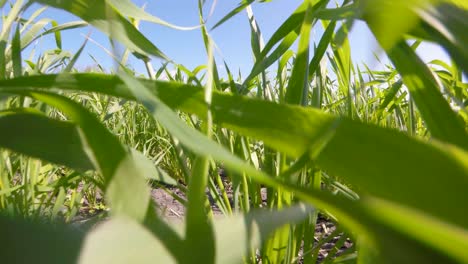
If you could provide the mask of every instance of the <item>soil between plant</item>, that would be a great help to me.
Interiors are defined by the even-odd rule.
[[[336,226],[333,221],[319,214],[315,228],[313,249],[316,249],[320,244],[316,263],[321,263],[330,253],[334,254],[334,259],[344,253],[354,253],[353,243],[348,237],[339,248],[335,248],[337,243],[341,238],[343,234],[335,232]],[[153,200],[157,205],[158,214],[170,223],[182,222],[185,216],[185,205],[173,197],[173,195],[177,196],[182,202],[186,201],[186,196],[184,192],[176,188],[168,188],[165,190],[162,188],[155,188],[151,190],[151,196]],[[71,221],[72,225],[83,231],[91,229],[97,224],[107,219],[107,212],[92,213],[85,209],[81,209],[79,215]],[[222,212],[213,201],[207,191],[207,195],[211,203],[211,208],[215,218],[220,218],[224,216]],[[296,263],[303,264],[303,247],[302,244]],[[262,199],[266,200],[266,190],[262,190]],[[232,190],[228,189],[228,197],[232,199]],[[261,258],[257,254],[257,263],[261,263]],[[321,242],[326,241],[325,244]]]
[[[334,222],[319,214],[315,230],[314,239],[314,248],[318,245],[320,240],[324,239],[328,241],[321,246],[318,252],[317,263],[321,263],[328,255],[331,251],[336,251],[334,258],[346,253],[352,253],[351,251],[353,244],[348,237],[340,248],[334,249],[336,244],[344,233],[339,233],[332,237],[328,237],[334,233],[335,233],[336,227]],[[185,208],[183,204],[178,201],[165,190],[160,188],[151,190],[151,196],[158,206],[159,215],[163,216],[167,220],[171,222],[178,221],[182,221],[185,214]],[[175,188],[172,188],[168,190],[184,200],[186,199],[185,193]],[[221,211],[216,205],[212,203],[212,210],[215,217],[223,217],[223,213]],[[302,263],[302,250],[301,248],[297,263]],[[261,256],[257,256],[259,261]]]

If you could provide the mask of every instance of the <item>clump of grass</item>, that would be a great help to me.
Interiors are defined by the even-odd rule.
[[[2,229],[9,231],[0,240],[2,255],[6,262],[34,262],[61,263],[65,260],[83,263],[117,262],[247,263],[314,263],[319,259],[326,263],[468,263],[467,210],[459,210],[467,195],[468,158],[467,115],[468,86],[461,76],[467,72],[468,51],[465,38],[467,6],[454,1],[343,1],[337,8],[329,8],[329,1],[304,1],[265,43],[251,5],[255,1],[243,1],[209,30],[204,22],[203,1],[199,1],[200,31],[206,46],[207,63],[191,71],[176,63],[176,74],[167,81],[156,80],[162,72],[167,72],[168,63],[154,70],[150,58],[170,59],[138,30],[139,23],[145,21],[181,29],[147,13],[127,1],[67,1],[41,0],[37,2],[67,11],[84,20],[63,25],[52,22],[49,28],[30,26],[42,9],[27,19],[20,18],[30,5],[19,0],[13,3],[3,21],[0,50],[0,92],[3,97],[0,115],[1,147],[0,178],[0,202]],[[118,67],[109,74],[101,72],[79,72],[73,67],[87,42],[73,55],[62,50],[60,32],[82,26],[90,24],[120,43],[146,66],[148,77],[138,77],[126,66],[126,57],[114,58]],[[255,62],[250,74],[243,79],[232,75],[226,62],[227,78],[221,78],[213,53],[211,33],[244,9],[250,22],[252,50]],[[356,19],[365,21],[393,63],[384,70],[377,71],[352,63],[347,35]],[[181,223],[166,223],[149,192],[156,185],[178,187],[186,196],[186,215]],[[85,232],[20,220],[45,217],[73,222],[84,206],[92,210],[109,209],[110,219]],[[447,50],[454,62],[450,65],[440,61],[424,64],[414,51],[421,41],[432,41]],[[23,58],[25,49],[34,39],[54,33],[58,49],[41,55],[36,63]],[[324,34],[313,44],[309,34],[312,27],[320,24],[324,27]],[[225,216],[214,217],[206,189]],[[354,244],[336,260],[335,255],[349,236]],[[328,232],[322,216],[334,221],[335,231]],[[333,244],[325,258],[320,249],[332,240]],[[268,73],[275,62],[277,75],[271,79]],[[328,233],[314,241],[315,229]],[[290,49],[297,40],[297,51]],[[39,239],[46,239],[36,248]]]

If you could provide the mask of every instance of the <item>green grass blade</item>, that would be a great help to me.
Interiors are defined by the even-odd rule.
[[[24,1],[22,0],[17,0],[19,1],[15,1],[15,2],[11,7],[6,18],[2,18],[2,30],[0,34],[0,41],[7,41],[8,38],[10,34],[12,25],[17,19],[20,16],[22,9]]]
[[[316,14],[316,17],[322,20],[331,20],[333,21],[349,19],[356,17],[356,15],[358,11],[358,4],[354,3],[353,4],[347,5],[342,6],[342,7],[326,9],[326,8],[318,10]]]
[[[22,36],[21,46],[23,50],[36,40],[43,36],[50,34],[54,34],[57,32],[62,32],[67,30],[80,28],[88,26],[88,23],[82,21],[78,21],[68,22],[58,25],[39,33],[45,26],[51,20],[45,19],[37,22]]]
[[[345,96],[346,104],[347,116],[352,118],[355,111],[355,107],[353,103],[353,96],[351,92],[352,87],[351,80],[352,64],[351,59],[351,55],[350,44],[347,36],[351,27],[353,23],[353,20],[346,20],[342,25],[335,35],[332,45],[333,53],[333,57],[329,59],[337,76],[339,87],[340,92]]]
[[[464,72],[464,73],[468,75],[468,49],[466,43],[468,43],[468,37],[466,33],[468,29],[468,23],[466,17],[468,17],[468,8],[460,8],[455,5],[443,2],[432,9],[420,11],[421,19],[425,22],[422,26],[423,30],[425,30],[430,39],[438,43],[449,53],[451,57]]]
[[[251,71],[244,81],[242,86],[247,86],[248,83],[256,76],[267,69],[270,66],[276,62],[282,55],[288,51],[289,47],[291,47],[296,40],[299,35],[299,33],[295,30],[299,31],[299,27],[289,33],[272,53],[266,57],[263,56],[264,52],[262,52],[262,55],[258,57]]]
[[[287,71],[287,65],[289,60],[294,56],[294,52],[291,50],[287,50],[283,55],[278,62],[278,67],[277,72],[279,88],[279,102],[284,102],[285,86],[288,76],[286,75]]]
[[[55,42],[56,40],[56,45],[58,49],[62,49],[62,42],[61,31],[56,31],[55,33],[54,31]],[[58,25],[58,24],[54,19],[52,22],[51,20],[51,24],[53,27],[57,27]]]
[[[339,219],[342,224],[358,234],[358,242],[366,245],[370,253],[367,257],[372,257],[372,263],[427,263],[431,262],[438,263],[464,263],[468,261],[468,255],[465,249],[468,244],[468,232],[464,229],[441,222],[420,211],[413,210],[387,201],[364,196],[357,202],[350,201],[324,192],[314,192],[304,188],[288,186],[288,188],[304,201],[326,210]],[[359,257],[364,256],[360,250]],[[453,243],[445,243],[450,240]]]
[[[60,25],[54,26],[49,29],[45,29],[46,26],[54,20],[46,18],[40,20],[35,22],[31,27],[27,29],[27,31],[22,32],[21,39],[21,52],[28,47],[38,39],[49,34],[53,34],[67,30],[79,28],[83,27],[88,26],[88,23],[80,21],[68,22]],[[2,59],[8,63],[12,58],[10,52],[11,46],[6,47],[6,42],[0,42],[0,46],[4,43],[6,51],[5,58]],[[0,67],[2,67],[1,63]]]
[[[57,8],[62,9],[75,15],[94,26],[101,31],[111,37],[119,41],[129,49],[139,54],[142,54],[146,56],[153,55],[162,59],[169,60],[166,55],[161,52],[157,47],[142,34],[112,6],[108,4],[105,0],[84,0],[72,1],[50,0],[36,0],[36,2]]]
[[[242,2],[238,4],[238,6],[226,15],[211,28],[211,30],[213,30],[221,25],[227,21],[231,18],[239,13],[256,0],[242,0]]]
[[[344,226],[359,231],[359,241],[366,244],[375,261],[382,263],[465,263],[468,259],[466,251],[468,234],[463,230],[435,221],[426,215],[371,197],[362,197],[361,202],[357,203],[321,192],[316,192],[291,186],[285,186],[303,200],[323,208],[342,220]],[[89,260],[112,260],[118,263],[122,260],[135,259],[157,253],[151,260],[162,258],[167,261],[173,260],[161,246],[161,243],[133,221],[126,219],[117,219],[106,223],[93,230],[83,242],[83,237],[61,227],[53,229],[47,226],[35,224],[26,224],[20,221],[13,222],[0,216],[4,234],[0,239],[0,251],[4,257],[18,261],[19,256],[25,263],[33,257],[36,263],[59,263],[56,259],[75,261],[79,253],[80,244],[84,245],[80,255],[80,260],[88,260],[90,256],[95,256]],[[221,251],[228,247],[226,254],[219,255],[219,263],[226,261],[237,261],[241,253],[248,252],[243,246],[254,246],[272,230],[284,223],[301,220],[306,211],[294,207],[281,212],[258,212],[242,217],[235,217],[217,222],[216,227],[219,234],[218,247]],[[145,242],[130,251],[126,243],[138,237],[142,239],[133,243]],[[109,249],[110,241],[115,242],[124,247],[117,251]],[[235,241],[246,241],[247,243],[234,243],[230,243],[231,239]],[[39,258],[34,254],[38,249],[42,253]],[[24,242],[32,244],[28,247],[24,247]],[[42,241],[41,246],[35,245],[37,241]],[[22,247],[21,256],[16,253]],[[421,224],[429,229],[420,229]],[[54,251],[47,250],[53,245]],[[179,250],[178,254],[186,254]],[[61,252],[55,252],[58,247]],[[45,241],[44,237],[51,238]],[[151,249],[145,249],[149,245]]]
[[[7,43],[5,40],[1,40],[0,38],[0,80],[2,79],[6,79],[6,68],[7,60],[5,52],[7,48]]]
[[[207,155],[199,155],[195,159],[188,188],[188,202],[186,218],[186,246],[187,250],[192,250],[192,254],[187,254],[187,262],[197,262],[214,263],[215,257],[214,237],[215,235],[211,222],[206,211],[205,206],[208,202],[205,192],[208,183],[209,163],[210,157]],[[207,34],[204,36],[207,40],[208,60],[207,72],[208,76],[204,92],[204,102],[210,106],[212,99],[212,94],[214,83],[214,67],[213,46],[211,40]],[[209,138],[211,138],[212,132],[212,118],[210,109],[208,108],[204,115],[204,122],[201,128],[202,132]]]
[[[300,33],[302,23],[303,23],[307,8],[307,1],[304,1],[293,13],[275,32],[261,51],[261,56],[258,57],[249,75],[244,81],[244,86],[257,75],[266,69],[279,59],[291,46],[296,40]],[[327,4],[328,0],[322,0],[315,4],[313,8],[315,17],[315,13]],[[281,41],[281,42],[275,50],[268,55],[275,45]]]
[[[417,26],[419,19],[415,10],[427,8],[431,1],[425,0],[395,0],[391,1],[383,0],[366,0],[361,2],[359,6],[362,17],[367,23],[371,30],[382,47],[386,50],[391,48],[400,41],[401,41],[404,35]]]
[[[173,257],[164,246],[161,240],[154,236],[142,226],[130,219],[126,218],[115,218],[98,226],[87,235],[82,246],[78,263],[82,264],[101,263],[115,263],[119,264],[130,263],[177,263]],[[187,252],[180,252],[181,255]]]
[[[74,227],[66,226],[56,223],[54,225],[37,222],[27,221],[23,219],[7,217],[0,215],[0,220],[2,236],[0,236],[0,252],[5,263],[38,263],[42,264],[51,263],[127,263],[131,262],[142,263],[177,263],[164,246],[161,239],[154,236],[150,232],[133,220],[128,218],[117,218],[100,224],[85,235],[82,231]]]
[[[252,7],[250,5],[246,7],[247,15],[249,20],[249,24],[251,32],[251,48],[253,52],[255,58],[259,57],[264,45],[262,34],[260,28],[256,19],[253,13]]]
[[[307,3],[305,0],[282,24],[273,34],[266,44],[262,52],[262,56],[266,56],[277,43],[288,36],[294,31],[297,31],[298,35],[299,31],[298,27],[302,24],[307,8]],[[326,2],[322,0],[321,2]]]
[[[426,124],[433,137],[443,141],[451,143],[468,150],[468,137],[465,128],[442,95],[440,91],[441,88],[429,69],[406,43],[401,42],[388,52],[389,57],[402,77],[404,83],[408,89]]]
[[[0,227],[2,235],[0,237],[0,253],[2,257],[2,262],[7,263],[38,263],[42,264],[51,263],[76,263],[79,255],[81,245],[83,241],[83,234],[72,228],[57,224],[53,226],[42,223],[27,221],[23,219],[13,218],[0,215]]]
[[[178,182],[165,171],[158,167],[154,167],[156,165],[140,152],[133,149],[131,151],[134,161],[138,165],[136,165],[142,173],[144,175],[145,179],[155,181],[161,184],[176,186]]]
[[[69,122],[65,122],[51,119],[37,112],[25,109],[26,110],[7,110],[0,113],[0,146],[34,157],[38,157],[48,161],[64,165],[71,168],[81,171],[89,170],[94,168],[86,153],[75,125]],[[29,129],[24,129],[26,125]]]
[[[395,99],[397,94],[401,87],[402,87],[403,83],[401,80],[399,80],[391,85],[385,92],[385,96],[383,101],[379,106],[378,111],[377,113],[380,118],[382,113],[388,105]]]
[[[299,157],[307,153],[312,153],[319,167],[343,178],[376,196],[423,210],[437,217],[464,227],[468,227],[468,220],[458,206],[459,201],[468,200],[466,188],[468,189],[466,159],[467,154],[456,147],[437,142],[427,143],[392,130],[329,115],[318,110],[279,104],[213,92],[212,110],[214,123],[234,130],[244,135],[263,140],[265,144],[283,152],[292,157]],[[164,123],[166,127],[170,131],[194,152],[213,156],[220,160],[228,160],[227,164],[247,173],[259,181],[271,182],[268,177],[264,177],[254,169],[246,168],[240,160],[232,158],[231,154],[199,134],[186,131],[185,125],[179,123],[178,118],[172,111],[164,117],[170,110],[167,106],[203,116],[206,111],[202,88],[177,83],[142,81],[142,85],[133,83],[134,87],[145,86],[168,105],[161,107],[158,100],[155,107],[150,99],[155,97],[151,92],[138,98],[151,110],[157,120]],[[0,90],[5,92],[17,89],[50,88],[56,87],[78,90],[93,87],[93,91],[132,98],[131,93],[117,77],[94,74],[72,74],[63,79],[61,75],[21,77],[17,79],[0,81]],[[397,157],[398,161],[389,163]]]
[[[103,175],[106,189],[106,195],[112,207],[112,213],[116,215],[123,215],[141,221],[146,217],[147,209],[150,203],[149,190],[140,167],[134,160],[135,159],[121,144],[118,139],[105,128],[96,117],[79,104],[65,97],[59,95],[42,93],[32,93],[31,96],[36,99],[56,107],[62,111],[78,124],[81,137],[87,146],[87,150],[95,165]],[[130,174],[133,178],[128,178]]]
[[[248,17],[251,34],[251,48],[256,62],[257,61],[261,61],[261,52],[264,47],[264,42],[262,34],[259,25],[256,20],[251,6],[250,5],[246,7],[247,17]],[[267,84],[267,77],[266,72],[264,67],[261,72],[261,78],[257,85],[258,88],[257,93],[259,97],[262,97],[268,100],[272,100],[272,93]],[[246,82],[247,80],[243,81]]]
[[[22,75],[22,62],[21,49],[20,47],[21,43],[21,39],[19,25],[16,28],[15,34],[14,34],[12,42],[12,47],[11,51],[13,68],[13,75],[14,77],[18,77]]]
[[[298,223],[302,221],[312,213],[314,209],[308,206],[301,205],[291,207],[276,211],[256,210],[244,215],[235,215],[227,218],[214,221],[214,227],[216,231],[216,248],[218,253],[216,256],[216,263],[238,263],[242,260],[242,256],[248,256],[252,249],[257,248],[270,237],[273,232],[284,225],[289,224]]]
[[[307,103],[308,79],[307,80],[308,72],[309,49],[310,43],[310,33],[314,16],[313,10],[315,5],[318,5],[313,0],[307,0],[307,7],[303,22],[302,23],[299,42],[296,57],[291,76],[288,83],[285,96],[285,102],[291,104],[299,104],[306,105]]]
[[[45,18],[35,21],[35,22],[30,28],[26,28],[22,33],[21,40],[21,46],[23,49],[29,45],[33,40],[33,38],[40,34],[42,29],[44,31],[46,26],[54,20],[46,18]]]
[[[272,182],[270,178],[263,173],[258,171],[253,167],[248,165],[240,159],[234,156],[228,151],[209,139],[205,136],[193,128],[188,126],[180,120],[178,116],[146,87],[138,80],[132,78],[124,75],[124,82],[137,99],[140,102],[145,106],[153,117],[157,120],[176,138],[189,149],[198,155],[211,156],[217,160],[222,160],[226,167],[236,171],[249,173],[250,175],[254,175],[265,182]],[[200,108],[202,117],[206,116],[207,111],[205,99],[202,99],[202,103],[205,107]],[[203,91],[200,95],[204,98]]]
[[[309,62],[308,76],[308,80],[310,81],[316,72],[320,65],[320,61],[321,61],[332,39],[336,24],[336,22],[331,22],[327,27],[321,38],[317,47],[315,50],[314,55],[310,63]]]
[[[25,19],[26,21],[21,23],[22,25],[21,33],[23,34],[29,27],[31,24],[35,24],[36,21],[35,21],[40,15],[44,13],[44,11],[48,9],[48,7],[41,7],[34,11],[31,16],[30,16],[26,19]],[[48,19],[46,18],[45,18],[46,21]],[[40,19],[43,20],[45,20],[44,19]]]
[[[83,43],[73,56],[70,61],[67,65],[63,71],[64,73],[68,73],[72,71],[74,66],[76,62],[79,58],[87,43],[89,38],[85,38],[85,39]]]
[[[132,1],[128,0],[107,0],[107,2],[111,4],[115,9],[120,11],[123,16],[154,23],[168,27],[173,29],[182,30],[192,30],[200,28],[200,26],[184,27],[174,25],[163,20],[146,12],[142,9],[138,8]]]

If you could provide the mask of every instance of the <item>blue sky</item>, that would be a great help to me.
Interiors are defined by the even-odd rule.
[[[205,64],[207,59],[200,30],[184,31],[175,30],[151,23],[143,22],[140,28],[144,35],[174,61],[192,69],[201,64]],[[209,32],[218,47],[216,54],[218,64],[222,65],[222,60],[226,61],[231,70],[236,73],[240,70],[245,77],[253,65],[253,57],[250,46],[250,31],[246,12],[244,11],[213,31]],[[149,13],[176,25],[185,26],[191,26],[198,25],[198,0],[132,0],[139,6],[146,4],[145,10]],[[266,4],[256,3],[252,5],[253,11],[266,42],[273,33],[296,8],[303,1],[297,0],[274,0]],[[355,63],[365,63],[374,68],[382,68],[374,58],[373,51],[381,55],[376,42],[363,23],[356,23],[350,35],[352,58]],[[88,54],[92,54],[102,66],[110,70],[113,64],[112,59],[96,44],[89,42],[77,65],[80,69],[96,64]],[[91,27],[62,32],[63,49],[75,52],[84,41]],[[239,0],[218,0],[213,14],[208,21],[208,29],[231,10],[237,6]],[[438,58],[448,61],[447,57],[443,51],[432,45],[423,45],[418,52],[426,62]],[[41,17],[53,18],[60,23],[77,20],[77,18],[60,10],[49,8]],[[35,42],[34,47],[38,52],[54,48],[55,44],[53,37],[49,36]],[[108,49],[109,41],[105,35],[94,29],[91,34],[91,38]],[[141,73],[145,72],[143,64],[135,59],[129,62],[135,70]],[[312,33],[312,41],[319,42],[321,31],[317,26]],[[206,1],[205,14],[209,13],[212,1]],[[25,14],[26,18],[39,6],[35,5]],[[152,62],[156,69],[162,63],[156,59]],[[27,49],[23,57],[27,58],[29,52],[33,47]]]

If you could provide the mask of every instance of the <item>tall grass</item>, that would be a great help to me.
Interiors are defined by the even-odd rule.
[[[199,1],[200,26],[184,28],[165,22],[135,6],[131,1],[86,1],[40,0],[35,2],[69,12],[83,20],[61,25],[50,19],[35,19],[46,9],[40,8],[29,18],[22,17],[32,2],[14,1],[3,18],[0,47],[0,92],[2,96],[0,118],[0,161],[1,257],[7,263],[45,262],[116,263],[140,262],[183,263],[316,263],[322,246],[341,233],[323,263],[468,263],[468,218],[466,205],[468,180],[468,86],[462,79],[468,68],[467,29],[468,6],[460,1],[437,1],[365,0],[343,1],[335,8],[329,8],[331,1],[304,0],[265,43],[251,4],[255,1],[243,1],[210,29],[205,22],[204,1]],[[75,64],[87,42],[73,55],[61,49],[61,32],[89,24],[127,47],[122,58],[114,57],[117,67],[108,74],[100,72],[77,72]],[[227,75],[223,79],[213,54],[212,30],[220,30],[234,16],[245,11],[249,20],[254,66],[246,78],[234,77],[226,63]],[[143,20],[179,30],[200,30],[206,49],[208,63],[192,70],[173,62],[137,29]],[[393,64],[380,71],[352,63],[348,34],[356,20],[364,20]],[[176,187],[186,194],[186,213],[182,222],[167,222],[155,207],[149,190],[156,186],[161,188]],[[425,65],[416,53],[419,43],[428,41],[435,43],[446,50],[453,61],[449,64],[438,59]],[[41,54],[36,62],[24,59],[25,49],[36,39],[53,33],[57,46],[54,51]],[[314,237],[319,213],[334,222],[337,229],[327,236]],[[56,221],[68,223],[95,211],[104,211],[99,218],[91,218],[98,226],[77,228]],[[148,77],[138,77],[125,66],[130,52],[146,66]],[[335,259],[335,254],[349,236],[355,245]],[[214,217],[206,190],[223,213],[225,217]],[[309,38],[314,26],[323,26],[324,34],[317,40]],[[168,61],[159,69],[153,69],[152,57]],[[272,65],[276,65],[276,77],[269,78]],[[164,72],[170,81],[156,80]],[[168,66],[176,68],[176,74],[170,74]],[[34,221],[45,217],[54,221]],[[290,49],[297,41],[297,50]]]

